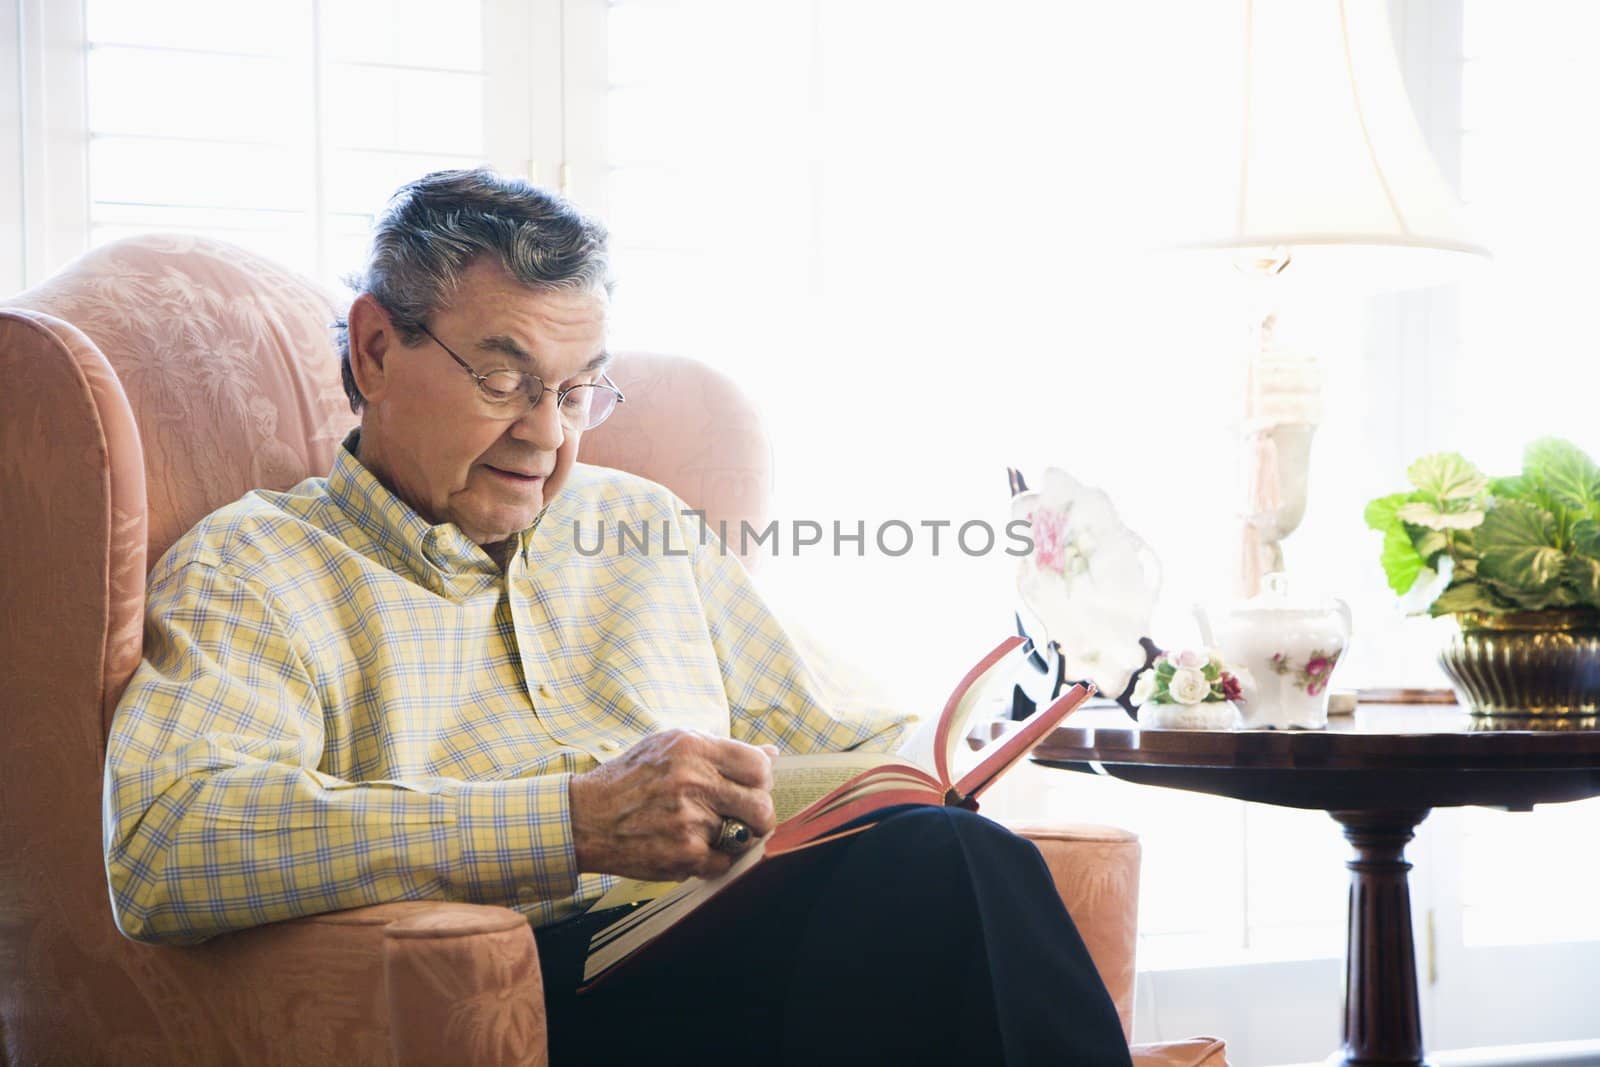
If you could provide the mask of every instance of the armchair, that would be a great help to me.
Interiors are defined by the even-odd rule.
[[[507,908],[444,902],[393,903],[273,924],[188,948],[155,948],[124,939],[113,925],[102,855],[100,801],[106,735],[116,702],[139,659],[146,570],[198,518],[254,487],[283,488],[326,469],[353,417],[345,402],[327,328],[334,311],[313,285],[242,249],[198,238],[150,235],[100,247],[0,307],[0,723],[0,1051],[6,1063],[256,1063],[541,1064],[546,1061],[544,1004],[534,940],[524,917]],[[689,360],[632,355],[619,360],[614,376],[631,399],[584,447],[585,462],[622,466],[666,484],[717,521],[764,515],[771,460],[760,420],[730,381]],[[1138,843],[1129,834],[1098,828],[1022,828],[1040,847],[1128,1025],[1131,1019]],[[1221,1064],[1221,1043],[1203,1039],[1139,1053],[1141,1063]]]

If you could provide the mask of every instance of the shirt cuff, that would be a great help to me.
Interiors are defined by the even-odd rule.
[[[578,873],[571,827],[568,773],[527,778],[463,783],[459,792],[457,826],[460,844],[460,875],[455,887],[461,897],[477,903],[520,904],[569,898],[576,890]]]

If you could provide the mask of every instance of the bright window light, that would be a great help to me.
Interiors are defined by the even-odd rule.
[[[364,259],[372,216],[399,185],[433,169],[479,165],[486,160],[482,4],[453,4],[448,20],[421,0],[298,0],[277,4],[175,0],[88,0],[88,57],[90,238],[93,245],[140,233],[179,232],[209,236],[250,248],[337,289],[340,278]]]

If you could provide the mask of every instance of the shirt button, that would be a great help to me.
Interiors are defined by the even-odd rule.
[[[619,751],[621,747],[619,743],[615,740],[609,738],[600,741],[597,746],[602,752],[610,754]]]
[[[552,691],[548,684],[542,683],[538,687],[538,691],[541,696],[548,697],[552,696]]]
[[[534,900],[536,895],[535,887],[531,885],[523,885],[517,887],[517,892],[519,899],[528,900]]]

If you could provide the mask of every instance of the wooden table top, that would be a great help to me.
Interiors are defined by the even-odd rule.
[[[1476,804],[1513,808],[1600,795],[1600,732],[1594,719],[1535,724],[1538,729],[1476,717],[1450,705],[1360,705],[1354,715],[1331,717],[1328,730],[1264,730],[1208,731],[1142,729],[1118,708],[1085,708],[1072,716],[1033,751],[1033,759],[1040,764],[1105,773],[1122,779],[1296,807],[1335,808],[1431,807]]]

